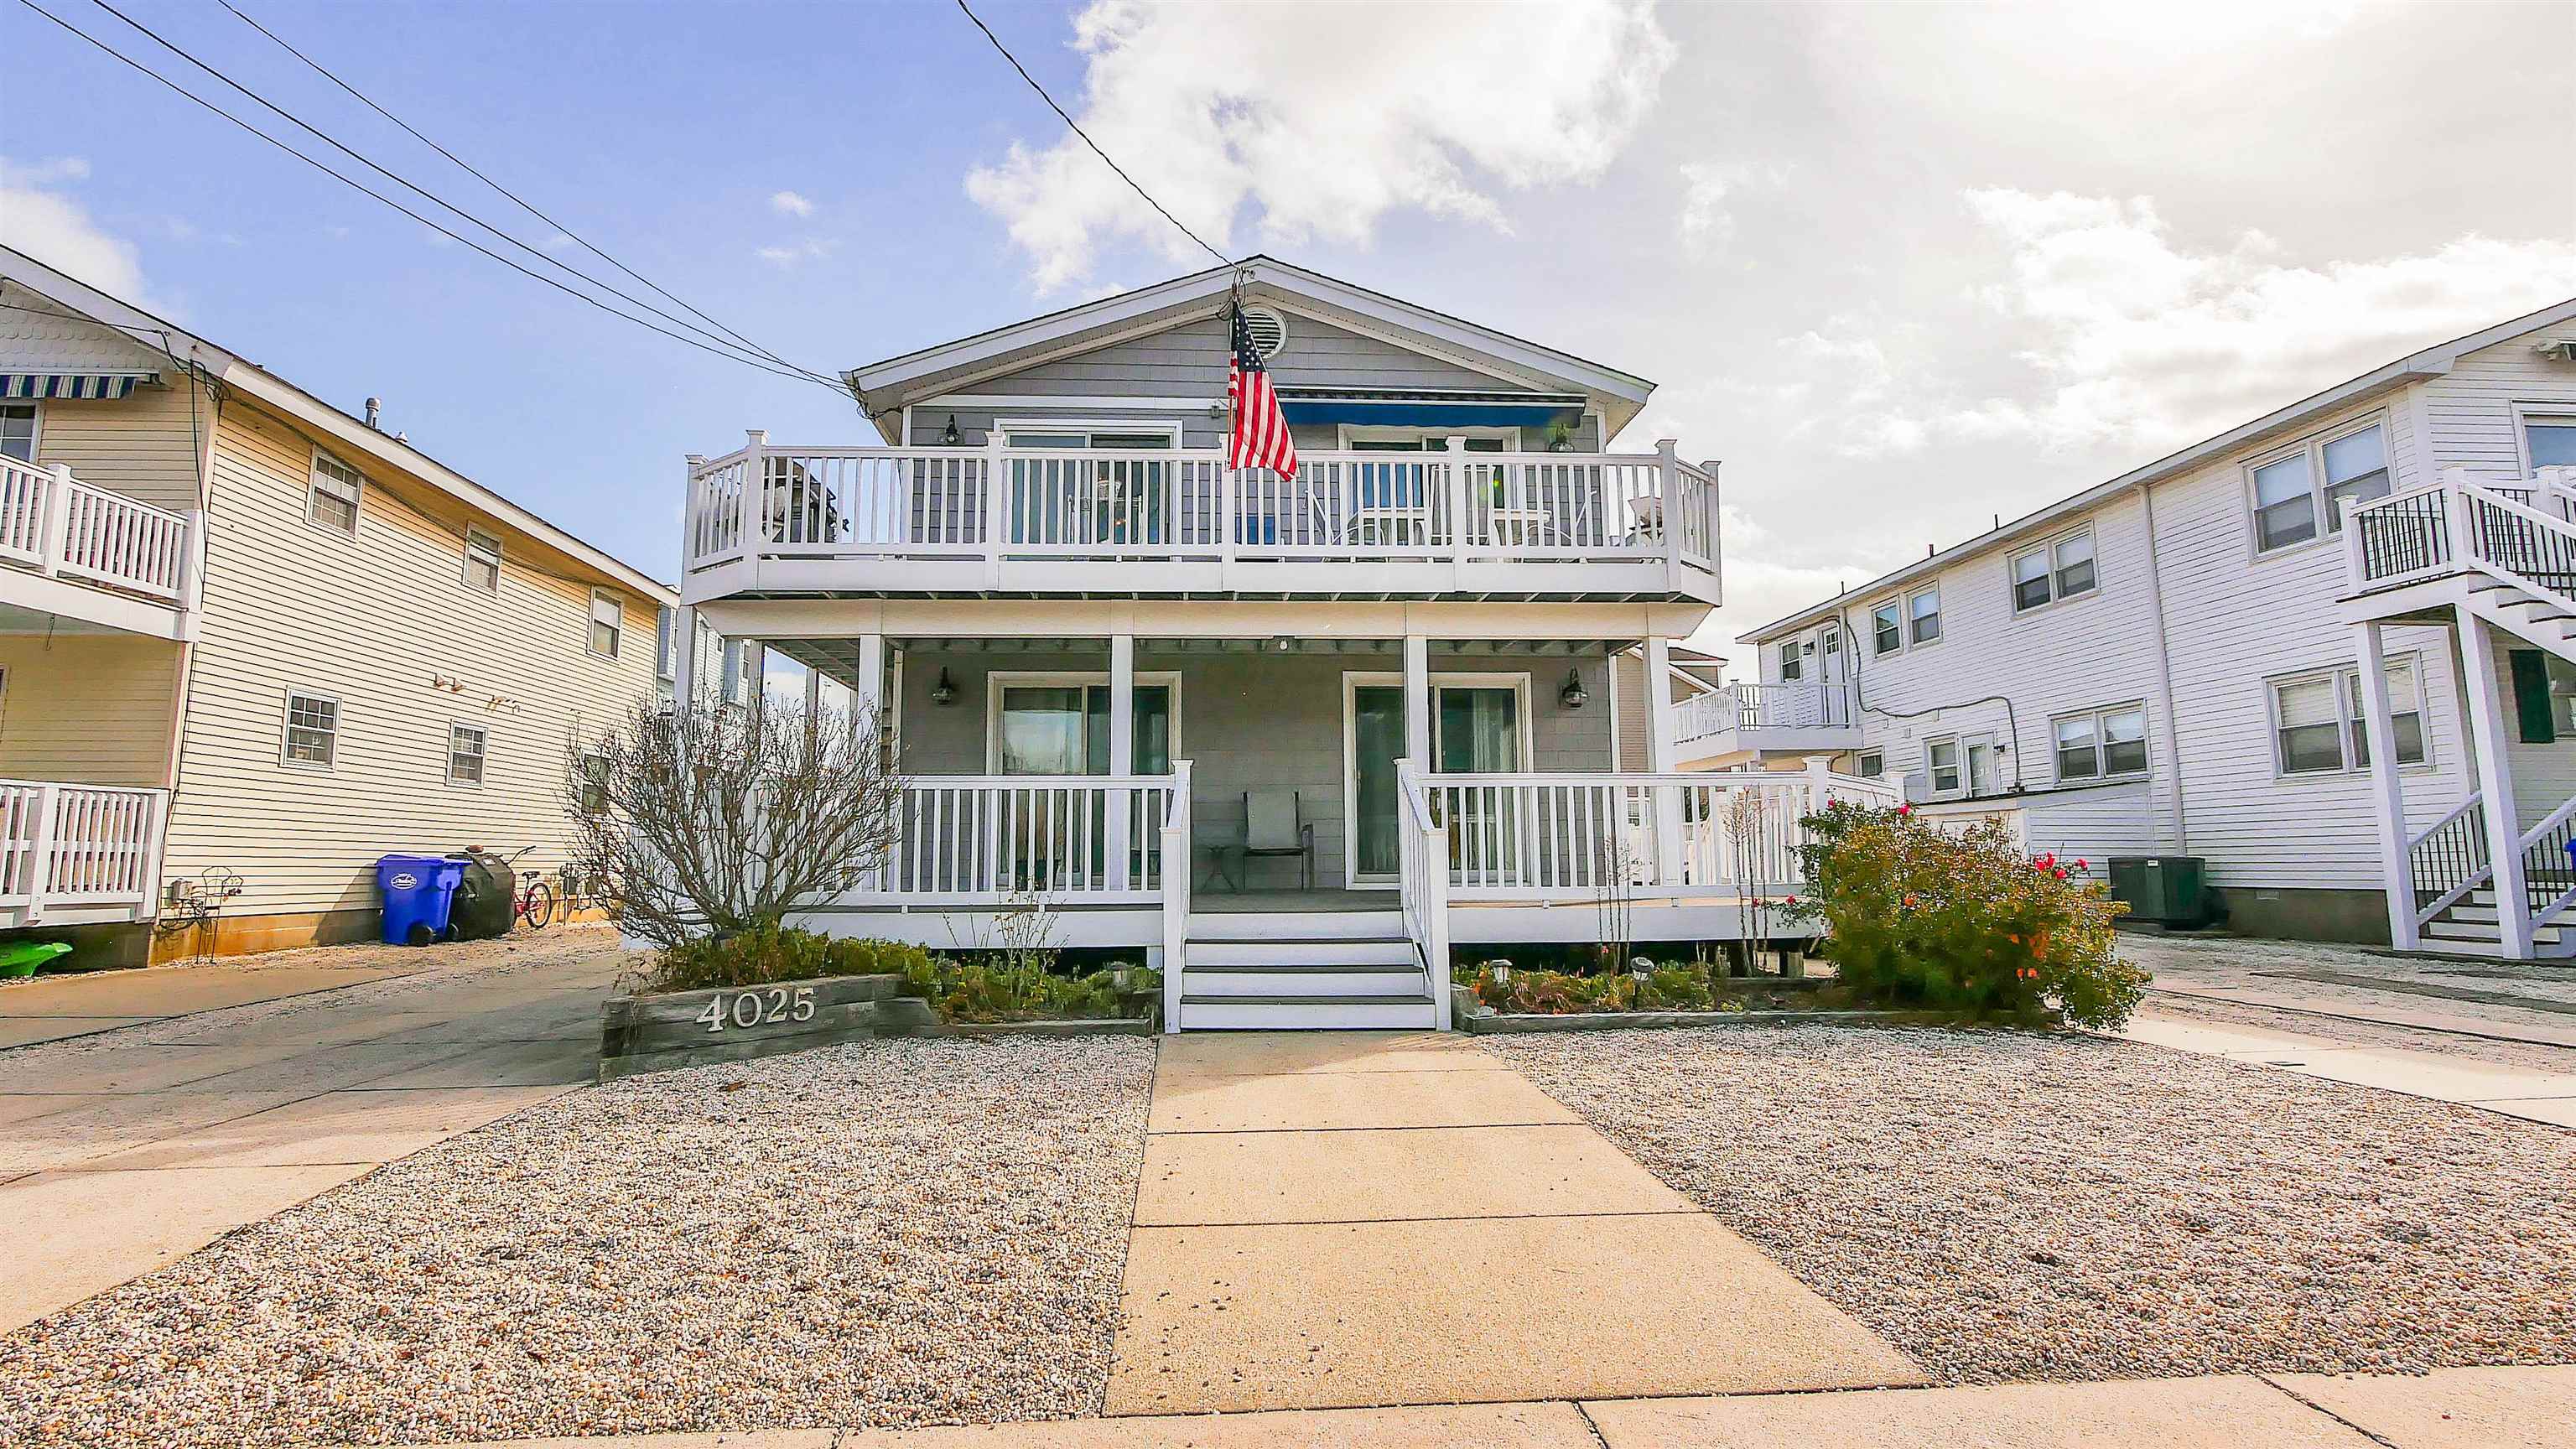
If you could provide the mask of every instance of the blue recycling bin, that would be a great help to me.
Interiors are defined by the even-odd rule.
[[[451,936],[451,913],[455,895],[463,879],[464,861],[425,855],[388,855],[378,862],[377,878],[382,904],[382,939],[389,944],[426,945]]]

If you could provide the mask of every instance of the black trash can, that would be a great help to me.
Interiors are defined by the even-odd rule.
[[[486,852],[468,850],[449,857],[463,863],[463,872],[449,916],[456,939],[481,939],[506,935],[514,926],[515,912],[514,898],[515,872],[506,860]]]

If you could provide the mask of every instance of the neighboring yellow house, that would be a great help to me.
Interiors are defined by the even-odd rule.
[[[0,935],[75,940],[88,963],[135,962],[362,938],[376,927],[375,859],[390,852],[536,848],[529,865],[558,868],[570,836],[560,797],[567,740],[655,691],[669,588],[283,379],[18,253],[0,247]]]

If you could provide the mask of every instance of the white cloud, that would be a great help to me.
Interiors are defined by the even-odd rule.
[[[2426,346],[2576,295],[2576,239],[2509,240],[2468,233],[2420,253],[2304,264],[2287,259],[2276,239],[2249,229],[2224,246],[2199,250],[2178,242],[2151,198],[2117,199],[1990,189],[1963,193],[1970,213],[2003,251],[1998,276],[1971,291],[2002,328],[1974,339],[1989,354],[2002,345],[2029,374],[2028,388],[1965,396],[1937,382],[1964,360],[1926,354],[1893,361],[1855,318],[1836,318],[1822,330],[1782,339],[1783,356],[1853,405],[1835,424],[1834,450],[1858,458],[1912,452],[1937,442],[2026,441],[2048,448],[2164,449],[2204,437]]]
[[[60,181],[86,179],[89,165],[79,158],[65,158],[23,167],[0,159],[0,241],[106,292],[139,305],[148,305],[138,247],[102,229],[78,199],[44,187]]]
[[[1686,253],[1699,258],[1723,251],[1736,233],[1736,219],[1730,202],[1748,185],[1778,185],[1785,173],[1777,167],[1758,167],[1743,163],[1697,162],[1682,164],[1683,190],[1677,230]]]
[[[780,267],[789,267],[811,260],[818,260],[830,255],[838,244],[833,240],[809,238],[800,241],[762,246],[756,249],[755,254],[759,259]]]
[[[1075,109],[1084,129],[1144,187],[1210,244],[1232,250],[1238,214],[1249,205],[1262,238],[1365,244],[1384,214],[1407,207],[1510,230],[1496,192],[1584,182],[1601,175],[1649,111],[1675,50],[1653,18],[1651,0],[1561,0],[1542,6],[1385,5],[1368,10],[1366,41],[1312,9],[1282,5],[1205,6],[1174,0],[1096,0],[1076,17],[1074,46],[1087,57],[1084,95]],[[1205,258],[1072,135],[1033,149],[1015,141],[1002,162],[969,172],[967,194],[1005,223],[1042,293],[1086,279],[1098,246],[1115,238],[1141,242],[1180,264]]]
[[[810,217],[814,211],[814,203],[808,198],[792,190],[781,190],[773,193],[769,199],[771,207],[780,214],[798,218]]]

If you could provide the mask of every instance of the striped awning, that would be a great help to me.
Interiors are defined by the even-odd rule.
[[[128,396],[138,384],[153,381],[158,373],[145,371],[93,373],[0,372],[0,400],[29,399],[120,399]]]

